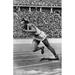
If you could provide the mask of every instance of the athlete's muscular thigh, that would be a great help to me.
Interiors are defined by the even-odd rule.
[[[50,44],[47,39],[45,39],[41,42],[43,42],[45,46],[49,48],[50,46],[51,48]]]
[[[39,41],[35,39],[33,41],[33,47],[35,51],[38,46],[40,42],[41,41]]]

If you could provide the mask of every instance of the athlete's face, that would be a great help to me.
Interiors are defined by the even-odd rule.
[[[24,21],[21,21],[21,24],[24,24]]]

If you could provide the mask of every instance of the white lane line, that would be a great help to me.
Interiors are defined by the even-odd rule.
[[[15,55],[27,55],[25,54],[29,55],[27,54],[37,55],[34,53],[12,53]]]
[[[36,58],[26,59],[14,59],[14,61],[19,61],[24,60],[22,61],[26,60],[30,60],[39,59],[43,57],[38,57],[40,58]]]
[[[61,72],[51,72],[50,75],[52,74],[53,75],[61,75]]]
[[[32,51],[23,49],[21,50],[17,50],[15,48],[13,52],[15,53],[18,52],[30,52],[28,51],[32,52],[34,51],[30,50]]]
[[[19,73],[17,75],[20,73],[20,75],[23,75],[21,74],[26,75],[33,75],[37,74],[44,75],[61,75],[61,70],[59,67],[60,70],[56,71],[58,70],[53,71],[55,70],[50,71],[52,70],[46,71],[48,70],[44,71],[40,70],[36,71],[37,70],[33,70],[27,71],[29,70],[25,71],[27,70],[16,70],[15,73]]]
[[[43,65],[51,63],[56,62],[56,63],[60,61],[50,61],[52,62],[47,62],[38,64],[34,64],[25,66],[13,67],[16,69],[28,67],[31,67]]]
[[[26,54],[22,55],[21,54],[19,55],[15,55],[13,56],[14,58],[19,57],[24,57],[22,56],[27,57],[33,57],[37,56],[38,58],[38,55],[37,54],[31,55],[24,55]],[[40,56],[41,56],[41,55],[40,54]]]
[[[40,58],[43,58],[43,56],[39,56],[35,54],[32,56],[32,55],[18,55],[18,56],[14,56],[14,61],[20,61],[20,60],[32,60],[32,59],[40,59]],[[21,56],[23,57],[23,59],[22,58],[21,59],[17,59],[18,58],[18,56],[22,57]],[[29,57],[30,59],[24,59],[25,58]],[[32,58],[30,58],[31,56]],[[33,56],[36,56],[36,57]],[[61,56],[61,54],[60,55]],[[24,57],[23,56],[24,56]],[[34,57],[34,58],[33,57]],[[37,58],[36,58],[37,57]]]
[[[16,62],[23,61],[33,60],[37,59],[35,60],[39,59],[38,60],[44,57],[37,57],[39,58],[35,58],[27,59],[14,59],[14,62],[18,61]]]
[[[22,54],[23,52],[23,54],[27,52],[33,53],[33,51],[20,51],[22,52],[17,51],[12,53],[17,54]]]

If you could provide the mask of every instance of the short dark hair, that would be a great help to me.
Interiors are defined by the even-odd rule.
[[[29,21],[23,18],[21,21],[24,21],[25,24],[28,24],[29,22]]]

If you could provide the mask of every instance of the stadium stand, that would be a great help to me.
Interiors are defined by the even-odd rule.
[[[61,0],[14,0],[13,4],[14,2],[13,11],[13,17],[14,15],[13,19],[14,17],[13,30],[13,37],[16,38],[31,38],[33,37],[29,34],[31,33],[25,33],[23,30],[23,25],[19,22],[21,22],[21,18],[25,18],[29,21],[33,23],[39,27],[37,28],[39,28],[45,32],[47,33],[45,34],[47,34],[49,38],[59,38],[63,37],[61,35],[61,28],[62,30],[61,26],[62,28],[61,23],[61,17],[62,19],[61,14],[61,9],[62,11],[61,6]],[[16,16],[17,15],[19,16]]]

